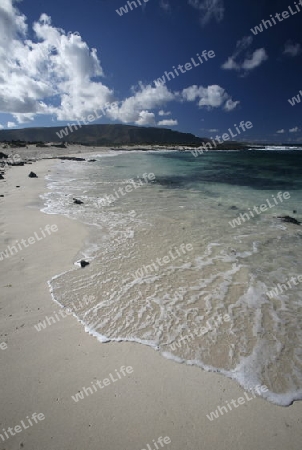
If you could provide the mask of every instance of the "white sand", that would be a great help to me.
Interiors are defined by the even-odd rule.
[[[152,439],[169,436],[172,443],[163,447],[173,450],[250,450],[301,450],[302,427],[301,422],[302,402],[287,408],[277,407],[258,397],[210,422],[205,416],[220,406],[243,395],[242,389],[223,376],[166,360],[151,348],[133,343],[112,343],[102,344],[87,334],[74,317],[67,317],[39,332],[33,326],[59,309],[49,294],[47,282],[53,275],[71,269],[87,233],[83,226],[64,217],[43,214],[39,210],[39,194],[46,191],[44,176],[53,165],[53,161],[40,161],[30,166],[18,167],[8,171],[5,181],[0,181],[0,193],[6,196],[0,199],[0,252],[17,239],[28,238],[48,224],[56,224],[59,231],[0,262],[1,314],[0,344],[6,341],[8,348],[0,351],[1,391],[0,431],[17,425],[35,412],[44,414],[46,419],[2,442],[0,437],[0,450],[18,449],[22,447],[32,450],[84,450],[128,450],[155,449]],[[121,366],[132,366],[134,372],[75,404],[71,397],[79,390],[120,370]],[[30,179],[27,175],[32,170],[39,174],[39,179]]]

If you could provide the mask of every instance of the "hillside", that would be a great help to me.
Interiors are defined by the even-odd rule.
[[[115,124],[99,124],[95,125],[85,125],[72,132],[66,127],[51,127],[31,128],[8,130],[0,130],[0,142],[20,141],[27,142],[41,142],[45,143],[52,142],[63,142],[93,146],[104,146],[141,145],[145,144],[154,145],[185,145],[198,146],[207,141],[207,138],[200,138],[188,133],[183,133],[164,128],[152,128]],[[238,147],[242,148],[243,146],[239,144],[231,144],[231,148]],[[228,143],[229,148],[231,143]]]

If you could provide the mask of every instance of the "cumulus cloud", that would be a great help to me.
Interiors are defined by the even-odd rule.
[[[21,113],[25,119],[31,116],[27,114],[54,114],[59,120],[76,119],[83,115],[87,114],[97,107],[101,107],[113,97],[113,92],[99,81],[94,80],[104,75],[98,58],[96,49],[90,49],[78,33],[71,33],[67,34],[62,30],[52,26],[50,17],[43,13],[39,20],[33,24],[33,30],[36,43],[28,38],[28,29],[25,16],[20,13],[13,5],[11,0],[2,0],[0,6],[0,55],[1,59],[0,74],[0,111],[17,115],[17,121],[22,121]]]
[[[264,61],[268,59],[268,56],[264,48],[260,48],[254,51],[253,53],[247,52],[248,47],[252,44],[253,39],[252,36],[244,36],[241,40],[237,41],[235,50],[233,53],[221,67],[226,70],[231,70],[242,71],[245,73],[252,70],[261,65]],[[245,56],[241,58],[241,56],[245,51]]]
[[[21,123],[26,123],[31,121],[34,120],[35,116],[35,114],[30,113],[26,114],[27,113],[23,114],[13,114],[13,116],[17,121],[18,123],[23,124]]]
[[[158,116],[166,116],[172,114],[163,110],[170,101],[192,101],[197,100],[200,107],[214,108],[221,107],[227,111],[234,109],[239,103],[234,101],[220,86],[197,87],[193,86],[184,89],[182,93],[170,91],[164,84],[153,87],[139,82],[137,86],[133,87],[129,96],[121,100],[117,99],[113,89],[104,84],[105,74],[96,48],[89,48],[78,32],[67,32],[54,26],[49,16],[44,14],[29,28],[26,17],[14,6],[13,0],[0,0],[0,112],[12,114],[12,119],[7,126],[13,127],[34,120],[37,115],[51,115],[53,121],[57,120],[61,121],[82,120],[95,110],[106,109],[106,117],[111,120],[140,125],[156,125],[155,115],[159,109]],[[190,0],[193,6],[204,12],[207,18],[216,17],[223,4],[221,0],[194,1]],[[170,119],[170,126],[177,124],[176,120]],[[205,12],[205,6],[208,2],[210,11]],[[162,0],[162,5],[169,4],[168,0]],[[157,124],[163,126],[163,120]]]
[[[0,77],[0,111],[12,114],[19,124],[33,119],[38,114],[51,114],[59,120],[78,120],[95,110],[104,108],[107,103],[112,103],[115,99],[113,90],[109,88],[100,80],[104,73],[96,49],[90,49],[77,32],[67,34],[61,29],[54,27],[49,16],[42,14],[39,20],[32,25],[35,41],[28,39],[27,32],[26,18],[12,4],[12,0],[3,0],[0,5],[0,54],[1,58]],[[107,116],[114,120],[119,120],[124,123],[133,122],[140,125],[155,124],[154,113],[148,110],[163,106],[166,102],[174,99],[175,95],[162,85],[154,88],[140,84],[136,92],[131,96],[120,102],[117,107],[107,107]]]
[[[12,128],[16,127],[16,124],[13,122],[9,122],[11,121],[7,122],[7,128]]]
[[[221,86],[217,85],[211,85],[206,88],[202,86],[193,85],[182,90],[182,97],[187,101],[193,101],[198,100],[198,106],[202,107],[213,108],[223,107],[226,111],[230,111],[236,108],[236,106],[241,102],[232,100],[229,95]]]
[[[224,0],[188,0],[188,4],[200,12],[200,21],[203,26],[210,22],[213,18],[218,22],[223,20],[225,10],[224,5]]]
[[[161,106],[168,102],[176,99],[176,94],[170,92],[165,85],[160,85],[153,87],[149,85],[144,86],[141,82],[137,88],[132,88],[135,94],[127,98],[118,105],[118,107],[112,108],[108,107],[107,114],[112,120],[118,120],[124,123],[133,122],[141,124],[146,117],[146,112]],[[145,113],[141,117],[141,112]]]
[[[135,122],[136,124],[142,126],[155,125],[155,114],[147,111],[142,111],[139,113],[139,117]]]
[[[224,107],[225,110],[229,112],[230,111],[234,110],[240,103],[239,101],[233,101],[232,99],[228,99],[225,104]]]
[[[27,28],[26,19],[24,15],[20,13],[15,9],[13,5],[12,0],[2,0],[0,10],[0,24],[1,22],[0,32],[1,42],[5,41],[5,45],[11,47],[13,40],[17,38],[19,33],[22,37],[27,33]]]
[[[290,40],[286,42],[284,46],[283,54],[287,56],[294,57],[299,56],[297,55],[301,54],[302,49],[300,43],[294,43]]]
[[[264,48],[260,48],[260,49],[255,50],[251,56],[246,58],[243,62],[242,64],[242,68],[246,70],[251,70],[261,65],[264,61],[268,59],[268,57]]]
[[[160,121],[156,124],[159,126],[174,126],[178,125],[178,121],[176,120],[171,119],[167,119],[165,120]]]
[[[1,123],[0,125],[0,130],[3,129],[4,129],[4,127]]]
[[[160,110],[158,113],[159,116],[166,116],[171,115],[171,112],[169,111],[165,112],[164,110]]]
[[[298,127],[295,127],[290,129],[289,130],[290,133],[295,133],[299,131],[300,131]]]
[[[285,130],[284,129],[279,129],[281,130],[277,130],[278,135],[279,134],[281,134],[285,133]]]
[[[229,57],[226,62],[222,65],[222,68],[228,70],[239,70],[240,68],[238,64],[235,61],[233,57]]]

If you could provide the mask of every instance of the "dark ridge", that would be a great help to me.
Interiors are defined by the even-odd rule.
[[[0,130],[0,141],[6,143],[11,147],[25,146],[30,143],[43,147],[50,142],[61,144],[57,146],[64,149],[65,143],[72,144],[80,144],[88,146],[94,146],[153,145],[169,146],[178,145],[193,146],[197,147],[209,141],[209,139],[197,137],[189,133],[184,133],[164,128],[144,127],[116,124],[97,124],[91,125],[74,126],[72,133],[68,127],[53,127],[31,128],[8,130]],[[234,143],[226,143],[222,146],[217,146],[217,148],[236,148],[240,149],[247,148],[244,144]],[[65,130],[66,135],[61,131]]]

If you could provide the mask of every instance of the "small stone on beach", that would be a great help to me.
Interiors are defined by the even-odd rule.
[[[82,268],[83,268],[90,264],[90,263],[84,260],[81,260],[80,263]]]
[[[81,201],[81,200],[73,198],[74,204],[78,204],[79,205],[84,203]]]

